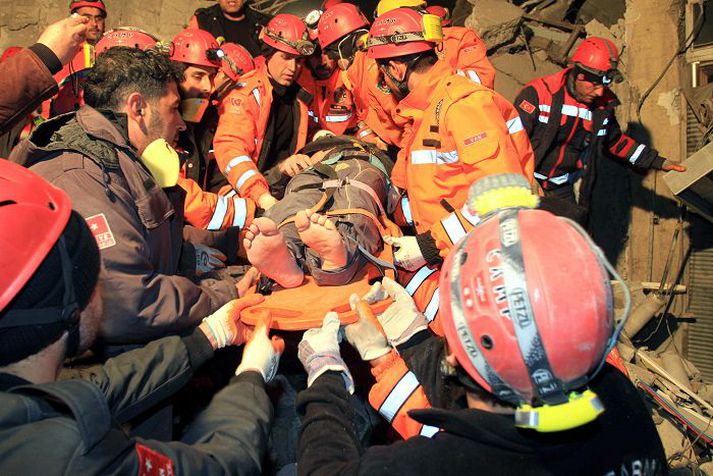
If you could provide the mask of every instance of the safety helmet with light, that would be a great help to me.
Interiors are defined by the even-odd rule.
[[[318,26],[319,38],[319,42],[322,48],[326,48],[345,36],[355,31],[364,29],[368,27],[368,22],[366,18],[356,5],[349,3],[341,3],[335,5],[324,12],[321,17]]]
[[[602,84],[606,86],[614,82],[621,82],[623,78],[618,69],[619,55],[616,47],[613,42],[607,39],[599,37],[591,37],[584,40],[577,48],[571,58],[571,61],[579,71],[584,74],[586,80]]]
[[[447,27],[451,26],[452,21],[449,9],[445,7],[438,5],[433,5],[425,8],[425,10],[429,13],[437,16],[441,19],[441,23],[442,27]]]
[[[224,43],[220,46],[223,53],[221,71],[233,81],[238,81],[241,76],[246,73],[255,69],[255,63],[253,57],[246,48],[241,45],[233,43]]]
[[[94,48],[95,56],[99,55],[111,48],[119,46],[130,47],[136,48],[142,50],[146,50],[154,47],[158,42],[158,38],[145,31],[135,27],[117,27],[106,32],[103,36],[97,43]]]
[[[544,432],[559,431],[583,425],[595,419],[603,410],[600,400],[585,384],[603,367],[606,356],[616,343],[630,308],[630,297],[623,282],[601,251],[581,228],[572,221],[532,208],[536,203],[526,179],[516,173],[486,177],[473,185],[468,205],[471,212],[481,217],[482,221],[454,247],[443,265],[440,282],[440,316],[449,350],[454,354],[466,380],[516,407],[516,426]],[[607,269],[624,287],[627,305],[624,319],[615,327],[611,288]],[[509,208],[493,207],[497,203],[507,203]]]
[[[191,28],[182,31],[174,37],[169,49],[169,56],[171,60],[194,66],[213,68],[220,68],[222,56],[219,45],[215,37],[207,31]]]
[[[267,45],[275,49],[286,53],[303,56],[309,56],[315,52],[315,45],[308,38],[307,25],[298,17],[291,14],[281,13],[271,19],[261,32],[260,39]]]
[[[380,15],[371,26],[367,43],[368,49],[368,56],[374,59],[386,59],[426,52],[434,49],[442,40],[442,29],[439,17],[413,8],[398,8]]]

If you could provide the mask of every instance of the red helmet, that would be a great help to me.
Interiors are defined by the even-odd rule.
[[[379,16],[373,23],[369,32],[368,47],[368,57],[375,59],[382,59],[398,57],[433,50],[442,39],[442,29],[439,17],[411,8],[402,7],[391,10]]]
[[[319,42],[323,49],[348,34],[360,29],[368,27],[368,21],[358,7],[350,3],[340,3],[333,6],[324,12],[319,20],[318,29]]]
[[[255,63],[253,58],[248,51],[248,50],[241,45],[232,43],[225,43],[220,46],[223,53],[221,70],[233,81],[237,81],[244,74],[249,71],[255,69]]]
[[[71,209],[70,199],[65,192],[51,185],[35,173],[24,167],[4,159],[0,159],[0,246],[0,270],[0,310],[4,309],[26,284],[58,240],[69,220]]]
[[[441,19],[441,23],[442,27],[446,27],[450,26],[452,22],[450,12],[448,8],[438,5],[431,6],[427,6],[425,10],[429,13],[437,16]]]
[[[171,60],[191,65],[212,68],[221,68],[221,63],[219,48],[219,44],[213,35],[206,31],[192,28],[187,28],[174,37],[169,54]]]
[[[89,1],[85,0],[74,0],[70,2],[70,6],[69,8],[71,13],[73,13],[78,9],[84,7],[91,7],[99,9],[106,17],[107,11],[106,6],[102,0]]]
[[[260,36],[262,41],[267,45],[273,48],[286,53],[304,56],[308,56],[314,53],[314,44],[308,40],[307,26],[300,18],[294,15],[285,13],[281,13],[272,18],[267,25],[262,31]]]
[[[344,1],[342,0],[324,0],[322,4],[322,10],[325,11],[329,9],[338,4],[344,3]]]
[[[566,403],[570,392],[583,386],[602,363],[611,341],[614,322],[611,290],[603,256],[585,233],[567,221],[542,210],[512,208],[496,211],[478,225],[455,246],[443,265],[440,283],[441,320],[448,345],[462,369],[483,388],[505,401],[519,406],[540,403],[551,405]]]
[[[118,46],[132,47],[143,50],[149,49],[155,46],[159,40],[156,37],[149,33],[138,28],[132,27],[118,27],[105,33],[95,46],[95,56],[98,56],[110,48]]]
[[[602,82],[606,85],[613,80],[617,82],[621,80],[621,76],[618,70],[618,63],[619,57],[617,49],[613,42],[607,39],[598,37],[591,37],[584,40],[577,48],[571,58],[572,63],[586,71],[602,78]]]

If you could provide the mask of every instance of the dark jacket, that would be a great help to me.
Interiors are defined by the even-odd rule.
[[[253,57],[259,56],[261,54],[258,36],[261,29],[270,19],[265,17],[246,5],[244,8],[245,19],[239,22],[233,22],[236,28],[247,28],[245,34],[236,35],[232,32],[226,30],[224,25],[228,24],[229,20],[225,19],[220,5],[217,4],[210,7],[197,9],[194,14],[195,22],[200,29],[210,32],[215,38],[223,37],[225,41],[238,43],[245,47]],[[242,41],[236,41],[238,37],[242,38]],[[194,23],[192,19],[191,24]]]
[[[554,433],[542,433],[515,428],[513,416],[466,408],[446,410],[441,409],[415,410],[408,414],[420,423],[443,429],[431,438],[420,436],[387,446],[376,446],[363,450],[354,432],[352,420],[353,410],[341,376],[334,372],[325,373],[298,396],[297,404],[302,423],[298,453],[299,474],[380,475],[414,474],[455,475],[549,475],[558,474],[599,475],[641,474],[650,476],[667,474],[667,467],[664,451],[652,420],[636,390],[625,376],[607,364],[590,385],[602,401],[606,411],[593,422],[572,430]],[[414,354],[407,362],[420,381],[434,388],[443,380],[435,365],[411,366],[420,354]],[[434,360],[435,349],[424,349],[419,359]],[[433,370],[430,376],[420,373],[429,368]]]
[[[108,360],[105,365],[85,370],[81,378],[34,386],[9,374],[0,374],[0,473],[10,475],[29,474],[116,475],[139,474],[191,474],[212,475],[235,474],[259,474],[272,416],[272,406],[265,392],[262,376],[256,372],[247,372],[233,379],[232,383],[216,395],[206,409],[198,415],[178,442],[165,442],[130,437],[119,425],[170,396],[187,383],[195,370],[214,354],[203,332],[197,331],[187,338],[169,337],[155,341],[145,347]]]
[[[57,84],[52,75],[60,71],[62,66],[59,60],[50,49],[41,44],[36,44],[31,47],[23,50],[0,64],[0,136],[0,157],[6,158],[23,127],[15,127],[22,121],[45,100],[49,98],[57,92]]]
[[[51,183],[65,190],[72,199],[73,207],[86,219],[98,242],[106,274],[103,283],[105,309],[102,333],[107,343],[145,343],[155,338],[189,329],[238,294],[231,282],[209,280],[195,281],[195,250],[183,241],[184,222],[182,213],[184,193],[180,187],[161,189],[138,158],[121,129],[122,119],[111,119],[86,105],[77,112],[64,115],[43,123],[26,142],[21,143],[13,154],[13,160],[31,167]]]

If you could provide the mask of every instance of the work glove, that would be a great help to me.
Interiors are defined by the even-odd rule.
[[[661,166],[661,170],[666,171],[671,171],[684,172],[687,170],[686,166],[676,163],[673,162],[668,159],[665,159],[663,165]]]
[[[418,309],[413,299],[401,285],[385,276],[382,281],[374,284],[367,294],[363,298],[367,303],[372,304],[390,297],[394,302],[381,314],[377,318],[390,344],[395,347],[406,342],[415,334],[427,328],[429,323],[427,319]]]
[[[350,394],[354,392],[354,385],[352,377],[340,354],[339,343],[339,334],[340,322],[336,312],[328,312],[325,316],[322,327],[307,330],[298,346],[298,358],[303,365],[308,375],[308,388],[321,375],[328,371],[340,372],[344,380],[345,385]]]
[[[364,361],[370,361],[378,358],[390,352],[390,348],[387,339],[373,313],[367,304],[361,300],[356,294],[351,294],[349,301],[351,309],[356,311],[358,318],[356,323],[346,326],[344,330],[347,341],[357,350]]]
[[[243,309],[256,305],[264,301],[264,296],[258,294],[254,294],[249,296],[233,300],[224,305],[212,314],[204,318],[202,322],[202,329],[208,339],[216,350],[231,345],[242,345],[247,341],[251,332],[251,328],[241,322],[240,314]]]
[[[224,268],[227,257],[218,250],[204,245],[198,244],[194,245],[196,254],[196,273],[198,276],[216,269]]]
[[[394,263],[398,266],[409,271],[414,271],[425,265],[426,261],[418,244],[416,237],[412,236],[397,237],[385,236],[383,241],[396,249],[394,256]]]
[[[276,375],[280,357],[284,350],[285,345],[283,339],[277,336],[273,336],[271,340],[268,336],[271,323],[271,319],[266,320],[261,319],[257,324],[253,333],[249,340],[245,346],[241,363],[236,370],[235,375],[239,375],[244,372],[249,371],[257,371],[262,375],[265,383],[269,383]]]

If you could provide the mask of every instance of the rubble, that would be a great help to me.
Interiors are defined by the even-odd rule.
[[[520,34],[520,27],[522,22],[524,11],[520,8],[504,0],[468,0],[474,6],[471,15],[466,19],[465,26],[474,29],[485,43],[489,51],[511,42]]]

